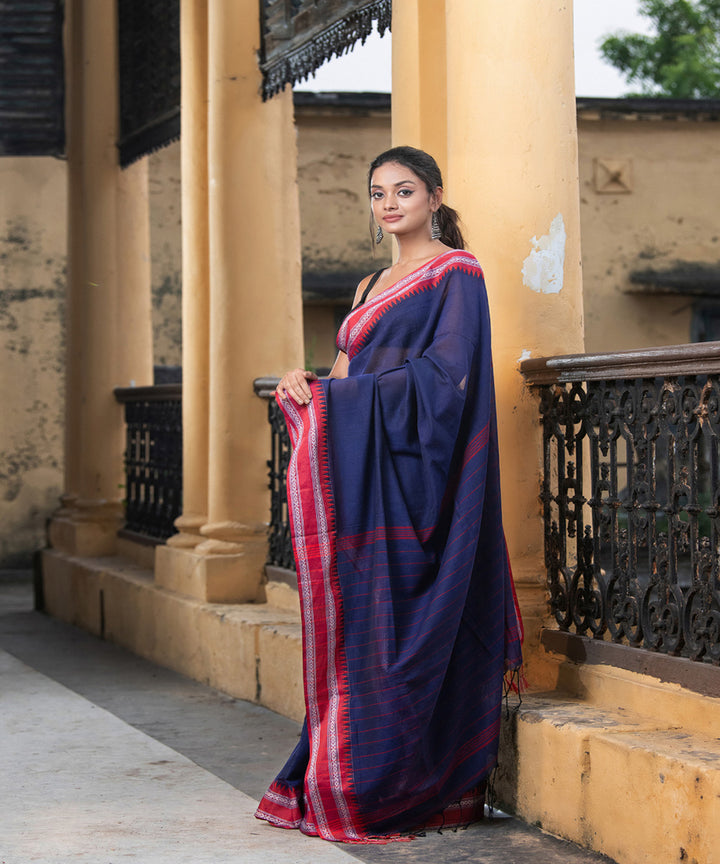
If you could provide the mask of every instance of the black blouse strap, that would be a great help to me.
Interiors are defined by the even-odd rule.
[[[380,270],[375,272],[372,276],[362,295],[360,300],[356,307],[364,304],[371,290],[378,280],[380,276],[384,271],[384,268]]]

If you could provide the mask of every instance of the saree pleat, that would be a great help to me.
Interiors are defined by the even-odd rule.
[[[259,805],[257,817],[332,840],[370,842],[437,822],[469,821],[481,814],[481,789],[496,761],[504,673],[520,666],[522,629],[513,588],[502,525],[489,316],[482,272],[473,255],[455,249],[441,255],[348,315],[338,334],[338,347],[350,357],[348,378],[314,381],[308,407],[281,400],[293,446],[288,473],[288,498],[302,614],[304,679],[307,716],[300,743]]]

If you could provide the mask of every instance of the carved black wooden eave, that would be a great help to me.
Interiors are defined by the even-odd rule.
[[[263,98],[267,99],[281,91],[285,85],[298,83],[319,68],[326,60],[345,53],[359,40],[364,41],[373,29],[373,22],[377,20],[377,28],[381,35],[391,27],[391,0],[261,0],[262,49],[260,66],[263,74]]]
[[[180,15],[179,0],[118,0],[120,103],[120,137],[118,142],[120,163],[123,167],[179,138],[180,134],[181,63],[180,56]]]
[[[64,150],[64,85],[62,40],[63,20],[63,3],[58,0],[2,0],[0,4],[0,156],[61,155]]]

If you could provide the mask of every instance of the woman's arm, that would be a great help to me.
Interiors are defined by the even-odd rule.
[[[334,364],[327,377],[339,379],[347,377],[348,373],[349,359],[345,352],[339,351]],[[359,302],[373,274],[371,274],[361,280],[356,289],[351,308],[354,309]]]
[[[299,405],[308,404],[313,396],[308,382],[317,380],[317,375],[313,372],[299,367],[286,373],[281,379],[276,388],[276,392],[281,399],[286,399],[291,396]]]
[[[349,359],[346,353],[342,351],[339,351],[336,359],[327,377],[330,378],[343,378],[347,377],[348,373]]]
[[[308,382],[317,380],[315,373],[301,368],[296,368],[283,376],[276,389],[280,398],[285,399],[290,396],[299,404],[308,404],[313,396]],[[327,377],[336,379],[345,378],[348,374],[349,359],[345,352],[339,351],[335,361]],[[372,275],[366,277],[358,284],[352,304],[352,309],[357,305]]]

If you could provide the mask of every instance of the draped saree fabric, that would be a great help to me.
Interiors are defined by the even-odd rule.
[[[299,406],[290,398],[281,401],[294,447],[288,472],[288,493],[302,613],[306,719],[299,744],[261,802],[256,815],[276,825],[344,842],[370,842],[433,824],[470,822],[482,813],[482,785],[495,765],[504,673],[520,666],[521,627],[502,529],[489,317],[482,271],[472,254],[456,249],[444,253],[351,312],[338,333],[338,347],[349,355],[349,377],[313,382],[311,404]]]

